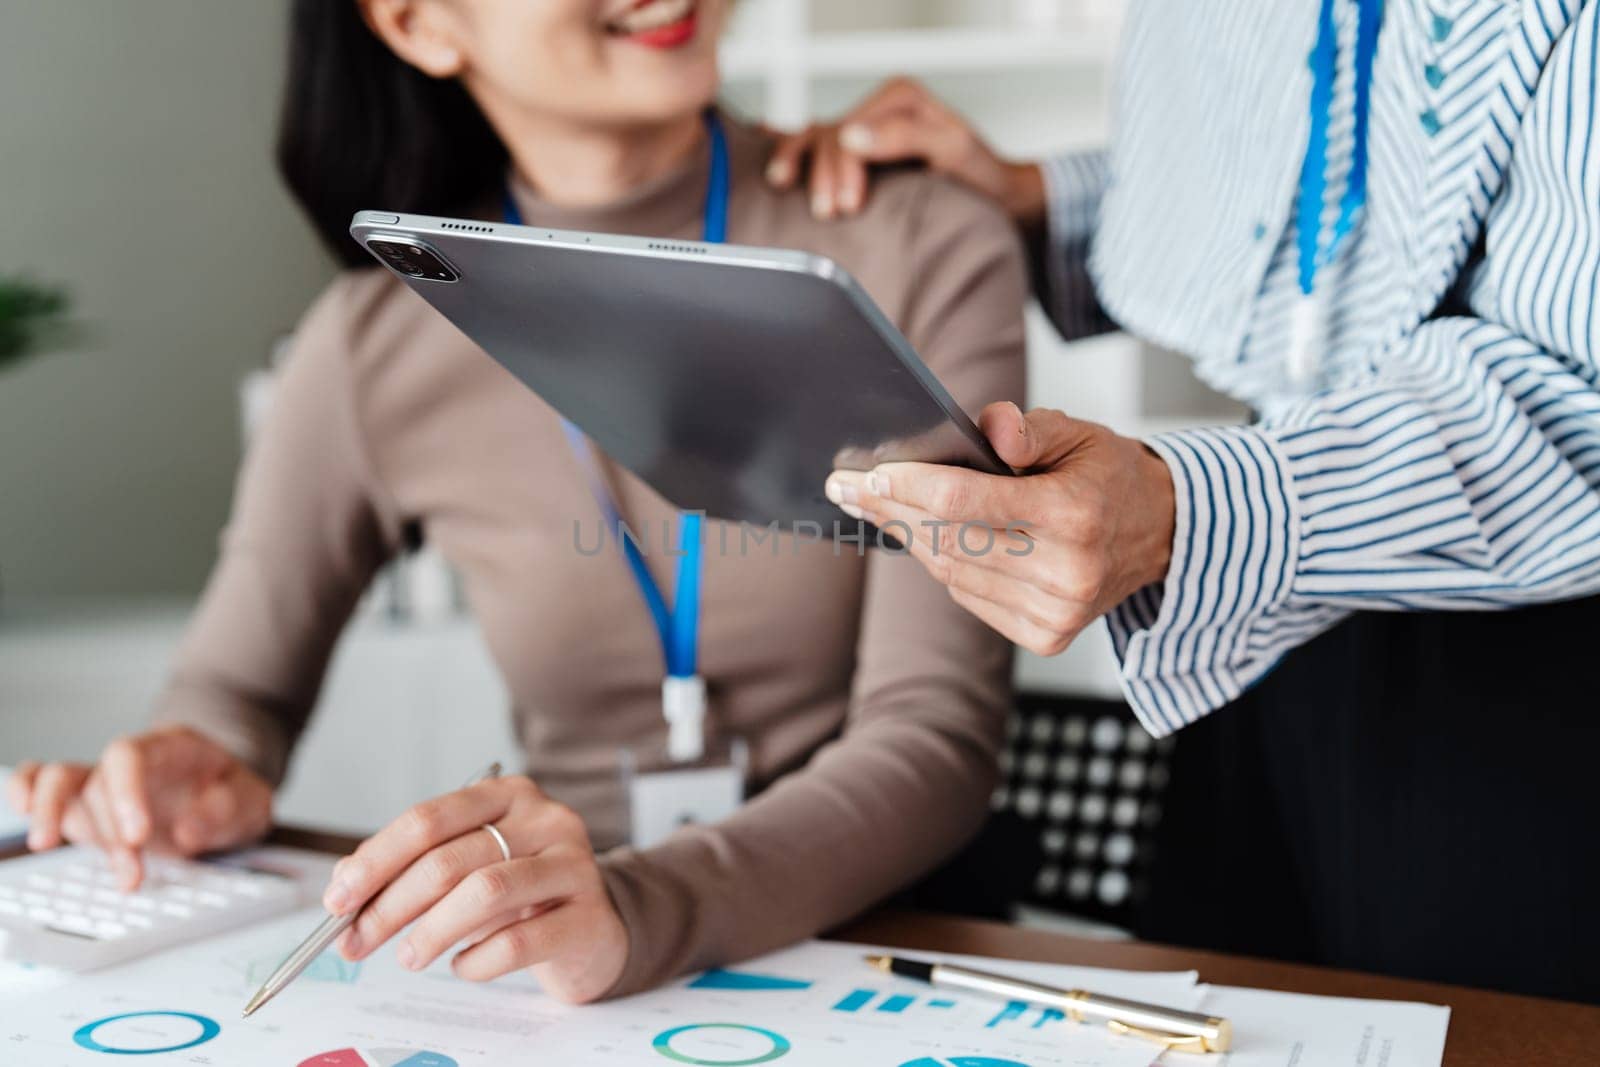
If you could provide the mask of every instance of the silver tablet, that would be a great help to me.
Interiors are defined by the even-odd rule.
[[[350,232],[380,262],[615,458],[679,508],[761,525],[815,522],[827,533],[844,517],[822,494],[825,478],[832,468],[865,469],[885,459],[939,462],[1010,474],[980,432],[856,281],[829,259],[797,251],[600,234],[371,211],[356,214]]]

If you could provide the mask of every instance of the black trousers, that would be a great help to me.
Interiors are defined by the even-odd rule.
[[[1240,700],[1179,733],[1146,895],[1137,906],[1139,936],[1187,945],[1600,1003],[1600,597],[1503,613],[1415,615],[1361,614],[1286,657],[1275,672]]]

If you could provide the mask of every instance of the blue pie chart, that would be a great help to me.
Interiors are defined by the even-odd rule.
[[[782,1035],[760,1027],[731,1023],[702,1023],[675,1027],[656,1035],[651,1046],[658,1054],[676,1062],[704,1067],[750,1067],[781,1058],[791,1051],[791,1043]]]
[[[981,1056],[957,1056],[944,1059],[925,1057],[904,1063],[900,1067],[1030,1067],[1017,1061]]]
[[[140,1011],[111,1016],[82,1025],[73,1035],[73,1040],[79,1047],[96,1052],[115,1055],[148,1055],[180,1051],[200,1045],[216,1037],[220,1031],[220,1025],[210,1018],[193,1013],[177,1011]]]

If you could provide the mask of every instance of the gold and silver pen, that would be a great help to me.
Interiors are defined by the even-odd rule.
[[[352,924],[362,909],[358,908],[344,915],[330,915],[298,946],[285,959],[266,980],[244,1007],[242,1017],[248,1017],[284,989],[296,978]],[[497,761],[466,782],[463,789],[498,776],[502,767]]]
[[[1176,1052],[1223,1052],[1229,1049],[1232,1035],[1231,1024],[1226,1019],[1077,990],[1064,989],[947,964],[923,962],[882,955],[867,955],[867,963],[886,973],[924,981],[938,987],[964,991],[1045,1006],[1059,1011],[1074,1022],[1103,1021],[1112,1032],[1146,1038]]]

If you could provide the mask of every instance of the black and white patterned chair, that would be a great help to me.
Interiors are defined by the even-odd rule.
[[[1151,834],[1161,818],[1161,801],[1168,779],[1172,739],[1152,740],[1122,703],[1023,692],[1009,721],[1002,763],[1002,783],[992,799],[995,812],[1010,812],[1037,834],[1042,858],[1023,903],[1128,928],[1149,871]]]
[[[993,797],[991,822],[965,852],[906,896],[904,902],[912,906],[1001,919],[1012,919],[1019,905],[1128,929],[1134,925],[1137,903],[1148,880],[1152,834],[1161,817],[1161,802],[1168,778],[1172,739],[1153,740],[1137,723],[1124,703],[1025,691],[1017,695],[1001,759],[1002,779]]]

